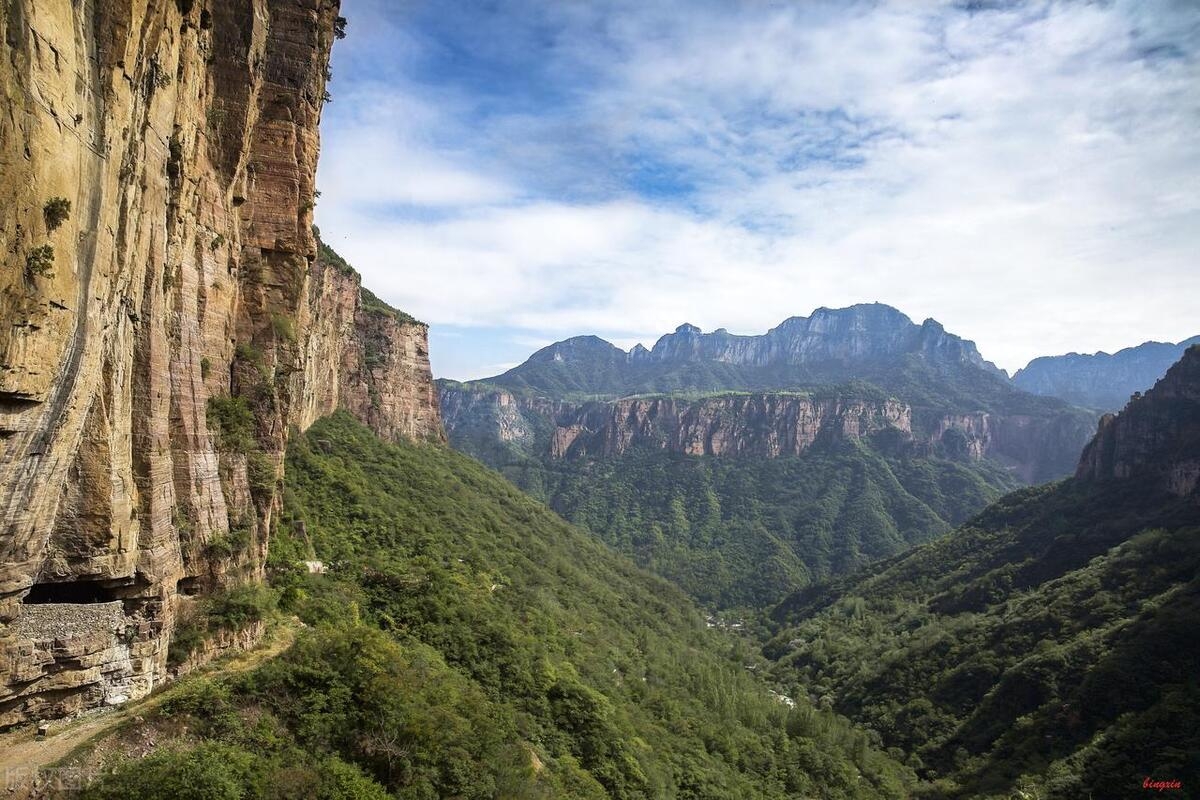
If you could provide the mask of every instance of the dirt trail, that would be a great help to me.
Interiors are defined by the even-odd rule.
[[[51,723],[49,736],[38,737],[35,725],[0,735],[0,790],[6,793],[0,796],[22,800],[35,792],[40,771],[60,761],[82,745],[111,731],[127,720],[154,709],[163,701],[164,693],[156,692],[148,697],[114,708],[91,712],[75,719]],[[294,641],[299,623],[288,622],[271,629],[263,643],[255,648],[220,660],[192,674],[218,677],[247,671],[286,650]],[[65,775],[60,779],[66,789],[72,779],[72,775]]]

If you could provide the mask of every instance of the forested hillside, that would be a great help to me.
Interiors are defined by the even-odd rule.
[[[1007,797],[1017,789],[1058,798],[1134,796],[1146,776],[1192,784],[1200,775],[1200,642],[1194,634],[1200,611],[1200,348],[1192,348],[1156,387],[1105,424],[1085,454],[1078,478],[1014,493],[946,537],[852,577],[799,592],[775,611],[779,631],[766,649],[774,675],[879,732],[887,744],[904,750],[925,781],[924,797]]]
[[[867,736],[801,700],[793,709],[747,669],[756,659],[706,624],[684,595],[564,522],[470,459],[435,445],[388,445],[341,412],[293,440],[287,457],[286,502],[280,534],[272,544],[273,582],[284,610],[297,613],[311,626],[287,654],[228,687],[204,687],[204,694],[168,708],[190,732],[185,745],[102,780],[91,797],[160,796],[184,774],[219,781],[244,793],[212,797],[270,797],[284,776],[312,774],[312,785],[289,797],[374,797],[385,789],[402,798],[746,798],[903,796],[905,770],[874,750]],[[328,575],[309,575],[296,564],[315,557],[328,565]],[[363,786],[325,794],[316,786]],[[214,604],[211,610],[229,616],[230,604]]]
[[[943,533],[1018,484],[1004,469],[986,462],[962,463],[939,457],[909,458],[885,456],[867,443],[848,442],[827,450],[776,459],[694,457],[639,447],[612,459],[548,461],[516,459],[502,467],[502,472],[568,520],[582,526],[645,567],[669,579],[705,605],[723,609],[768,607],[799,587],[833,575],[847,573]]]
[[[918,325],[896,309],[877,303],[814,311],[810,317],[792,317],[762,335],[744,336],[683,325],[648,349],[638,346],[627,352],[591,335],[550,344],[500,376],[470,383],[440,381],[439,401],[451,445],[502,472],[518,486],[713,609],[771,606],[802,585],[856,569],[944,533],[1013,488],[1062,477],[1074,469],[1081,450],[1095,429],[1096,415],[1055,399],[1022,392],[966,341],[930,319]]]

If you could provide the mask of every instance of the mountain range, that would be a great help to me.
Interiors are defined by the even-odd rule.
[[[579,337],[550,345],[502,375],[471,383],[439,382],[439,403],[452,446],[483,460],[572,520],[688,589],[697,599],[723,607],[776,601],[791,587],[866,564],[947,531],[1012,487],[1068,475],[1096,425],[1095,415],[1054,398],[1034,396],[1018,389],[970,343],[930,319],[919,325],[889,305],[869,304],[793,317],[762,336],[736,336],[720,330],[707,335],[685,324],[647,349],[624,351],[596,337]]]
[[[668,437],[668,449],[697,454],[753,450],[769,456],[802,451],[830,420],[847,431],[897,427],[927,449],[957,446],[960,434],[973,457],[990,456],[1013,468],[1023,481],[1042,480],[1069,472],[1095,418],[1055,399],[1036,397],[1011,385],[1006,374],[982,358],[972,342],[949,333],[933,319],[917,325],[896,309],[879,303],[836,309],[818,309],[809,317],[792,317],[762,336],[738,336],[719,330],[706,335],[688,324],[661,338],[650,350],[638,346],[626,352],[597,337],[576,337],[541,348],[524,363],[500,375],[466,383],[439,381],[446,427],[457,444],[477,453],[483,449],[487,415],[496,416],[494,438],[528,452],[569,456],[572,447],[594,454],[597,448],[620,451],[640,438]],[[705,412],[715,396],[751,395],[746,411],[758,413],[762,425],[745,420],[739,432],[727,433],[712,417],[733,420],[742,414]],[[803,409],[777,401],[771,410],[761,405],[765,396],[862,400],[866,405],[849,411],[832,405]],[[813,419],[817,423],[797,431],[796,419]],[[632,431],[621,431],[622,420],[639,420]],[[679,422],[698,421],[685,431]],[[553,421],[549,428],[533,418]]]
[[[707,334],[687,323],[659,339],[650,350],[638,345],[627,353],[597,336],[579,336],[549,345],[533,354],[525,363],[485,382],[516,390],[527,389],[547,396],[603,399],[635,394],[731,390],[764,391],[797,388],[843,380],[851,367],[858,377],[871,377],[883,385],[904,385],[909,378],[904,371],[908,359],[919,358],[949,377],[958,367],[969,365],[1003,380],[1004,374],[980,356],[973,343],[948,333],[933,319],[917,325],[896,309],[882,304],[862,304],[843,309],[818,309],[808,317],[791,317],[761,336],[734,335],[722,328]]]
[[[1116,411],[1123,407],[1132,395],[1147,390],[1191,345],[1200,343],[1200,335],[1176,343],[1148,342],[1110,354],[1102,352],[1086,355],[1076,353],[1036,358],[1013,376],[1014,385],[1031,393],[1058,397],[1076,405],[1101,411]]]

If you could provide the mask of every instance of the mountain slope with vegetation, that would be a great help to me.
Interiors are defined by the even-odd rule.
[[[701,603],[719,609],[766,607],[814,580],[847,573],[943,533],[1018,484],[1006,471],[987,462],[962,463],[943,457],[909,458],[886,456],[866,442],[851,442],[785,459],[696,457],[641,447],[612,458],[560,460],[507,459],[499,463],[502,473],[573,523],[578,524],[645,567],[673,581]]]
[[[905,770],[873,749],[871,740],[831,714],[783,702],[749,669],[755,657],[706,624],[683,595],[560,519],[469,458],[437,445],[386,444],[341,411],[292,439],[287,458],[284,511],[270,557],[281,605],[310,624],[292,650],[233,685],[206,688],[173,710],[189,733],[177,746],[105,778],[90,791],[93,797],[116,797],[149,785],[177,786],[180,774],[210,774],[246,792],[211,796],[278,796],[280,776],[311,774],[306,796],[435,798],[641,798],[903,797]],[[316,558],[328,566],[326,575],[310,575],[296,564]],[[321,795],[319,786],[357,786],[358,795],[344,788]]]
[[[773,674],[879,732],[886,743],[910,754],[910,763],[925,779],[924,797],[1007,797],[1016,790],[1060,798],[1134,796],[1145,777],[1193,784],[1200,776],[1200,692],[1195,677],[1200,669],[1200,647],[1193,632],[1200,606],[1200,348],[1194,347],[1151,391],[1104,424],[1085,455],[1077,478],[1012,494],[952,534],[861,574],[799,592],[775,610],[779,630],[765,651],[775,662]]]

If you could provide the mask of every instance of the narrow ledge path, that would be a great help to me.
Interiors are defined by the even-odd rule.
[[[72,788],[69,784],[76,776],[68,772],[60,776],[49,773],[54,766],[80,748],[115,730],[121,724],[158,707],[177,682],[166,683],[148,697],[112,708],[89,712],[75,718],[50,723],[49,735],[42,737],[37,736],[37,725],[31,724],[0,735],[0,798],[19,800],[40,797],[43,790],[56,783],[62,788]],[[255,648],[223,657],[181,679],[185,681],[195,676],[220,677],[248,671],[284,652],[293,642],[302,623],[297,620],[286,620],[269,628],[263,641]]]

